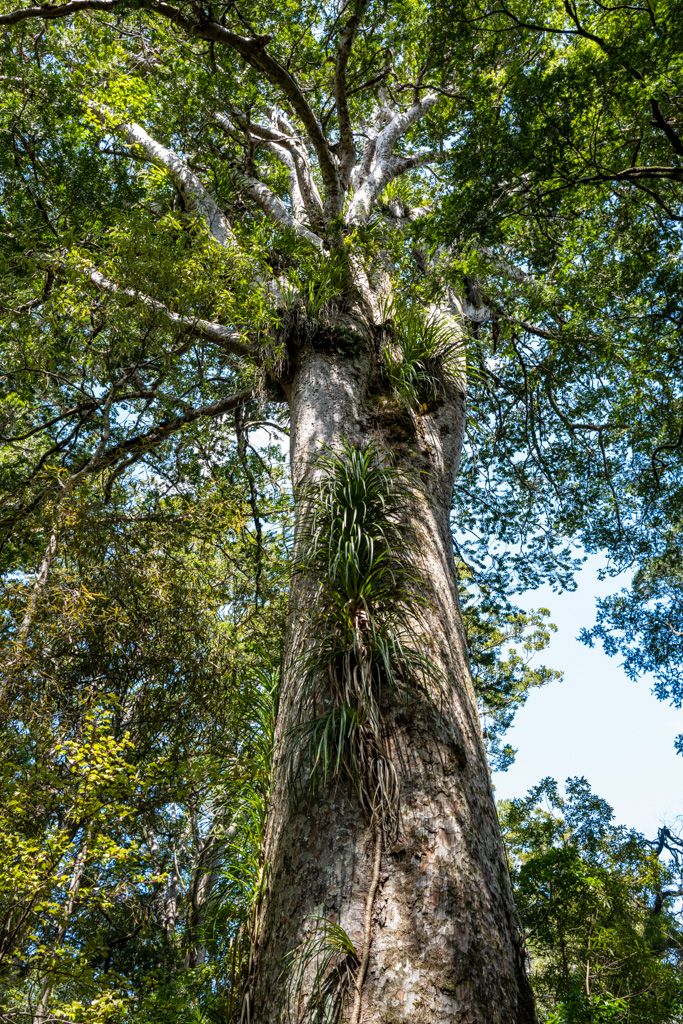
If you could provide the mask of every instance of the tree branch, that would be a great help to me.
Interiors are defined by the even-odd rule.
[[[539,326],[522,319],[515,317],[511,317],[499,312],[501,318],[512,324],[517,325],[527,332],[548,340],[559,340],[558,335],[554,334]]]
[[[114,464],[123,456],[130,460],[132,455],[139,457],[155,447],[183,427],[201,418],[215,418],[249,402],[256,394],[256,385],[212,404],[190,409],[182,415],[161,423],[147,432],[119,443],[103,453],[98,462],[97,469],[105,469]]]
[[[28,638],[38,604],[46,587],[51,567],[59,547],[60,538],[66,522],[68,500],[75,488],[90,471],[99,468],[103,453],[110,436],[110,411],[116,388],[115,384],[109,391],[103,407],[102,432],[99,443],[90,459],[76,472],[68,475],[65,481],[59,481],[62,491],[56,514],[40,567],[18,634],[18,646],[23,646]],[[17,656],[9,663],[8,668],[12,667],[19,661]]]
[[[370,0],[358,0],[354,12],[340,32],[340,44],[335,65],[334,82],[334,92],[337,112],[339,131],[339,173],[344,186],[349,180],[356,157],[356,152],[348,104],[346,73],[351,50],[360,24]]]
[[[274,155],[279,162],[285,166],[288,172],[290,198],[295,219],[303,223],[307,213],[306,207],[303,200],[296,167],[292,153],[281,143],[285,141],[281,135],[268,129],[250,125],[248,129],[235,126],[225,114],[215,113],[215,120],[226,131],[232,133],[241,132],[247,140],[258,147],[266,150]]]
[[[359,164],[354,167],[351,173],[351,185],[355,192],[372,169],[378,135],[384,124],[389,123],[396,113],[387,104],[381,90],[380,95],[382,99],[381,105],[375,108],[372,125],[367,126],[366,139]]]
[[[420,160],[420,153],[413,157],[394,157],[393,149],[400,136],[404,134],[412,125],[429,111],[438,101],[439,97],[435,94],[429,94],[405,111],[395,114],[387,126],[379,132],[374,148],[374,153],[371,159],[371,169],[353,197],[347,216],[347,223],[351,225],[364,223],[377,199],[390,180],[397,176],[411,165],[401,163],[413,159]]]
[[[246,189],[271,220],[293,231],[301,237],[307,240],[319,250],[323,250],[323,242],[320,237],[293,217],[279,198],[268,186],[258,180],[245,175],[240,178]]]
[[[150,309],[159,313],[173,325],[187,329],[196,336],[205,338],[218,344],[225,350],[241,356],[256,357],[258,351],[255,346],[248,345],[241,341],[238,332],[219,324],[199,318],[179,315],[170,310],[162,303],[134,289],[121,287],[107,278],[95,268],[85,268],[85,274],[100,290],[134,299]]]
[[[650,104],[653,115],[654,124],[665,134],[671,145],[675,153],[681,157],[683,154],[683,143],[678,135],[664,117],[658,102],[655,98],[650,98]]]
[[[391,176],[389,180],[399,176],[409,170],[418,168],[428,163],[437,163],[445,158],[446,154],[433,150],[422,150],[414,154],[403,157],[395,157],[391,165]]]
[[[300,189],[309,219],[311,227],[317,230],[323,223],[323,203],[311,171],[309,155],[306,146],[294,129],[281,112],[275,107],[265,108],[271,119],[271,125],[281,133],[277,141],[290,152],[295,165]],[[261,133],[263,138],[272,130],[259,125],[253,126],[253,130]]]
[[[254,581],[254,600],[255,608],[258,608],[260,597],[260,584],[263,562],[263,546],[262,527],[258,505],[258,491],[253,473],[249,465],[247,453],[248,434],[244,419],[244,404],[235,407],[235,425],[238,453],[249,487],[249,498],[256,535],[256,569]]]
[[[190,34],[206,40],[227,44],[241,55],[251,65],[262,72],[270,83],[278,87],[284,94],[301,120],[307,135],[316,152],[325,189],[325,211],[329,218],[341,212],[343,193],[333,155],[320,125],[298,84],[287,70],[264,49],[269,37],[243,37],[214,22],[192,24]],[[151,9],[159,10],[162,5],[150,5]]]
[[[189,208],[194,209],[204,220],[210,233],[220,245],[225,246],[235,241],[229,222],[199,178],[175,152],[163,146],[156,141],[140,126],[133,122],[120,121],[117,114],[107,107],[92,101],[87,101],[87,105],[104,125],[123,134],[131,145],[138,147],[142,150],[147,160],[156,166],[166,170]]]
[[[201,16],[196,19],[189,18],[179,9],[159,0],[140,0],[126,4],[118,0],[70,0],[66,3],[58,6],[43,5],[14,11],[0,17],[0,25],[11,25],[27,19],[52,20],[67,17],[72,14],[90,10],[111,13],[119,12],[128,7],[132,9],[145,9],[164,17],[185,30],[190,36],[227,45],[238,53],[252,66],[263,73],[270,83],[280,89],[297,114],[317,155],[325,189],[325,210],[329,217],[337,215],[342,209],[343,194],[333,155],[318,120],[293,76],[265,50],[269,36],[244,37],[213,21]]]
[[[17,10],[5,15],[0,15],[0,25],[12,25],[27,19],[35,19],[52,20],[62,18],[86,10],[97,10],[109,13],[114,9],[114,0],[70,0],[70,2],[59,6],[43,5]]]

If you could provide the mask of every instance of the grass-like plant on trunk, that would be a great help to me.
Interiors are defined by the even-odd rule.
[[[339,945],[339,925],[322,920],[289,964],[290,985],[301,1008],[304,979],[303,962],[315,963],[312,991],[303,1018],[327,1023],[340,1018],[346,1002],[353,997],[349,1024],[359,1024],[362,987],[368,965],[373,904],[379,881],[382,849],[386,837],[397,832],[399,825],[399,782],[390,756],[383,708],[388,700],[406,700],[412,690],[423,690],[436,675],[419,627],[424,600],[421,574],[416,562],[416,543],[409,527],[416,486],[405,474],[387,464],[374,442],[358,448],[344,441],[337,450],[326,449],[316,458],[316,480],[301,491],[297,571],[310,581],[312,598],[311,630],[306,653],[302,658],[302,683],[291,774],[293,799],[314,799],[322,785],[347,785],[355,794],[368,817],[375,844],[372,875],[367,896],[362,950],[356,951],[350,939]],[[348,991],[331,997],[331,983]],[[349,961],[355,961],[355,971],[348,970]]]

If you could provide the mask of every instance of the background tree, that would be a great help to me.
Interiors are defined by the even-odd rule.
[[[586,551],[607,552],[609,572],[638,567],[632,590],[602,603],[597,633],[610,653],[624,653],[629,672],[656,671],[658,697],[677,700],[679,607],[676,601],[681,489],[681,293],[679,224],[681,215],[680,10],[675,4],[610,7],[594,3],[537,5],[494,3],[459,6],[454,13],[458,39],[467,40],[471,59],[459,78],[469,101],[449,166],[454,187],[450,204],[453,227],[469,253],[463,269],[483,282],[490,318],[478,331],[479,373],[471,379],[470,404],[478,413],[470,432],[472,459],[464,461],[463,486],[455,492],[460,524],[470,526],[469,557],[490,558],[492,537],[502,542],[490,577],[495,588],[533,584],[539,574],[562,581],[570,567],[564,539],[578,537]],[[519,537],[526,541],[519,555],[512,552]]]
[[[284,594],[282,552],[275,536],[263,544],[256,604],[254,538],[244,534],[249,511],[241,463],[235,450],[224,453],[215,479],[185,477],[185,493],[179,493],[182,474],[170,484],[160,477],[118,485],[105,503],[100,491],[87,488],[70,507],[59,550],[17,669],[7,679],[2,730],[2,877],[0,881],[0,997],[7,1019],[179,1020],[213,990],[228,1019],[239,1014],[239,980],[244,970],[253,897],[261,869],[260,838],[266,804]],[[14,579],[4,593],[5,641],[13,647],[12,620],[20,624],[30,583]],[[273,489],[256,462],[252,471],[264,497]],[[197,431],[185,445],[204,447]]]
[[[517,905],[521,916],[532,963],[532,976],[542,1018],[554,1022],[617,1021],[673,1021],[680,1015],[683,992],[681,985],[680,846],[664,827],[657,842],[648,842],[642,835],[612,823],[613,811],[606,802],[592,793],[585,779],[569,779],[564,798],[553,779],[546,779],[521,799],[501,803],[501,820],[513,868]]]

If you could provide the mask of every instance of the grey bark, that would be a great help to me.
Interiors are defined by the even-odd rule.
[[[451,499],[464,431],[465,397],[455,389],[435,410],[419,415],[404,411],[373,392],[376,382],[369,345],[364,356],[350,356],[309,349],[299,353],[288,395],[291,414],[291,462],[295,486],[314,472],[311,456],[320,443],[335,445],[342,437],[359,445],[373,439],[401,466],[421,476],[423,493],[411,525],[417,535],[431,602],[425,615],[432,656],[447,682],[441,696],[435,686],[434,699],[415,698],[409,707],[387,700],[384,715],[389,724],[389,748],[401,785],[400,831],[397,840],[386,842],[373,912],[369,963],[362,990],[363,1024],[531,1024],[535,1018],[515,916],[508,873],[470,675],[458,596],[449,519]],[[308,593],[305,581],[295,581],[291,597],[284,678],[277,726],[273,789],[265,847],[270,879],[260,911],[250,1018],[258,1024],[275,1024],[281,1014],[285,984],[282,959],[305,939],[316,918],[328,917],[345,928],[359,952],[363,947],[363,920],[373,872],[373,827],[354,796],[342,788],[324,789],[314,803],[295,807],[287,792],[292,725],[295,721],[301,673],[299,657],[305,639]]]

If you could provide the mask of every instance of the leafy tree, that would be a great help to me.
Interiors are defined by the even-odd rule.
[[[460,524],[474,532],[469,549],[489,555],[492,536],[505,543],[490,577],[496,587],[534,583],[541,575],[565,584],[572,571],[566,537],[579,538],[586,551],[607,551],[611,572],[636,567],[633,589],[602,603],[595,638],[604,640],[608,653],[623,653],[628,673],[656,672],[658,697],[678,700],[680,610],[676,599],[681,497],[681,354],[680,193],[682,144],[680,129],[680,11],[676,4],[651,4],[630,8],[586,2],[537,4],[496,2],[457,6],[456,31],[469,42],[471,61],[460,82],[468,102],[450,167],[454,188],[450,203],[454,230],[469,241],[470,293],[478,276],[478,302],[487,301],[489,318],[479,329],[478,374],[471,381],[477,415],[471,427],[472,460],[464,465],[465,489],[455,492]],[[473,192],[478,214],[475,222],[462,196]],[[511,551],[520,533],[527,543],[519,555]],[[487,500],[475,502],[483,487]]]
[[[664,827],[657,843],[649,843],[640,833],[612,824],[613,813],[608,804],[593,793],[585,779],[568,779],[564,798],[553,779],[545,779],[523,798],[501,803],[501,821],[511,861],[517,903],[532,964],[532,977],[542,1018],[555,1024],[605,1021],[652,1022],[679,1020],[683,996],[681,961],[683,935],[680,921],[681,867],[678,844]],[[659,859],[667,844],[668,860]]]
[[[73,498],[59,548],[18,667],[14,636],[32,589],[30,577],[8,577],[4,594],[6,661],[13,669],[6,677],[5,708],[13,708],[1,733],[3,757],[0,900],[2,910],[1,1019],[16,1022],[32,1011],[36,1019],[131,1021],[186,1020],[188,1013],[208,1013],[230,1022],[239,1018],[249,943],[263,872],[260,845],[268,788],[277,664],[270,679],[263,671],[278,649],[287,566],[271,528],[263,550],[256,603],[258,563],[248,480],[236,446],[224,451],[210,478],[198,471],[209,464],[196,429],[177,458],[157,452],[156,474],[118,483],[107,501],[92,487]],[[471,599],[465,612],[472,656],[485,673],[484,704],[501,732],[515,702],[523,698],[528,671],[514,657],[498,663],[496,653],[511,633],[518,637],[527,621],[509,609],[501,622],[490,605],[483,614]],[[249,470],[258,490],[258,508],[275,525],[288,521],[289,499],[278,492],[279,456],[275,448],[252,454]]]
[[[261,867],[260,840],[268,786],[285,568],[277,535],[264,540],[256,608],[254,539],[244,532],[249,510],[240,459],[235,451],[222,457],[219,478],[189,481],[185,493],[161,479],[119,483],[105,502],[99,489],[80,489],[65,518],[60,550],[22,651],[17,655],[14,623],[21,623],[31,580],[10,578],[3,597],[6,674],[2,730],[0,921],[0,997],[5,1019],[66,1020],[180,1020],[193,1004],[238,1002],[255,887]],[[255,464],[250,470],[264,495],[273,489]],[[202,438],[185,439],[192,449]]]
[[[484,584],[479,588],[472,586],[473,570],[462,563],[459,567],[459,588],[471,662],[473,682],[483,718],[483,730],[490,766],[493,771],[505,771],[513,762],[516,751],[508,744],[501,746],[502,737],[511,726],[517,710],[524,705],[530,690],[562,678],[562,672],[533,664],[534,657],[547,646],[552,632],[556,632],[558,627],[546,621],[551,612],[543,607],[528,613],[508,602],[501,602],[497,594]]]
[[[597,638],[603,643],[605,651],[611,655],[622,654],[624,670],[634,680],[646,672],[654,676],[654,692],[659,699],[668,700],[677,707],[681,706],[680,666],[683,653],[681,644],[683,617],[680,594],[681,570],[681,556],[677,518],[659,538],[654,539],[634,576],[631,589],[598,601],[597,625],[582,631],[582,639],[591,646]],[[683,751],[683,737],[678,736],[676,742],[679,752]]]

